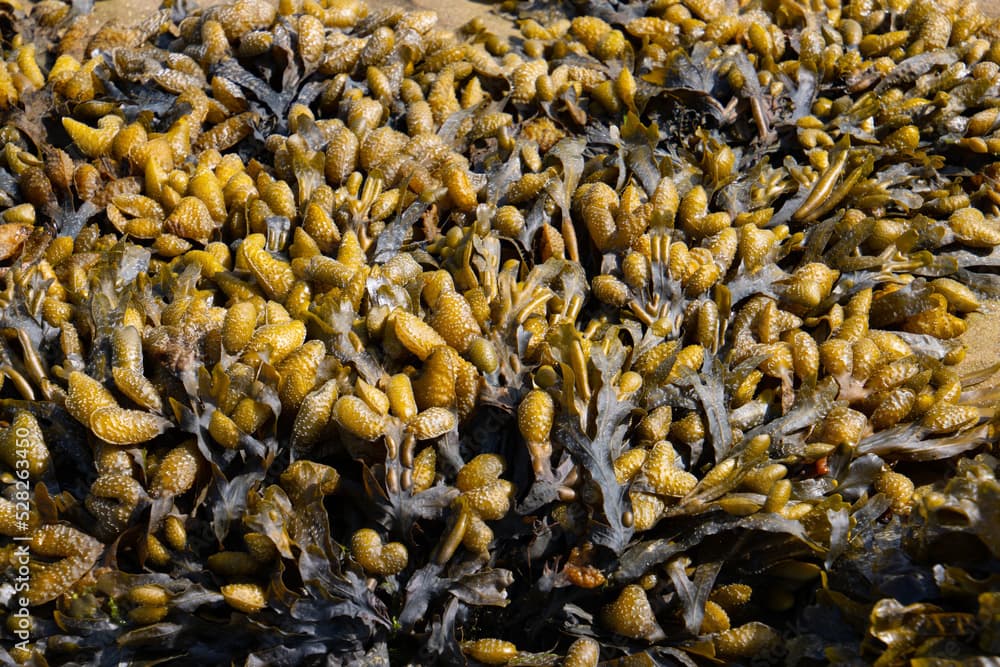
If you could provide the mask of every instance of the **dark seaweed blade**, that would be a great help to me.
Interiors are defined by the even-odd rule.
[[[351,571],[335,574],[330,570],[329,563],[325,558],[317,558],[316,547],[311,547],[302,551],[299,562],[300,573],[311,597],[304,597],[292,604],[291,612],[293,617],[303,620],[329,620],[341,617],[363,623],[369,633],[376,632],[379,628],[388,629],[392,624],[384,603],[367,587],[365,579]]]
[[[170,126],[169,120],[172,110],[180,106],[188,105],[177,105],[177,95],[150,86],[144,82],[134,82],[118,78],[115,82],[109,81],[103,82],[110,98],[121,102],[121,107],[126,119],[132,123],[136,120],[145,112],[152,112],[159,121],[161,126],[165,128]]]
[[[213,498],[210,505],[212,516],[212,526],[216,539],[222,544],[234,523],[239,523],[245,511],[247,504],[247,498],[249,491],[265,477],[262,471],[252,471],[236,476],[232,480],[218,479],[213,486]]]
[[[352,333],[354,314],[349,301],[343,301],[338,304],[337,309],[330,312],[326,321],[322,323],[328,331],[328,349],[343,362],[351,364],[362,377],[371,384],[376,385],[384,372],[380,364],[367,349],[359,350],[352,344],[349,334]]]
[[[827,570],[831,569],[837,558],[847,551],[851,522],[848,508],[842,507],[837,509],[828,509],[826,513],[830,526],[830,542],[824,563]]]
[[[976,252],[964,249],[949,251],[940,254],[935,259],[940,262],[947,261],[957,268],[966,269],[970,267],[993,267],[1000,266],[1000,251],[996,248],[992,248],[988,253]]]
[[[690,56],[682,51],[678,50],[673,52],[670,59],[662,69],[655,70],[643,78],[648,81],[669,90],[686,90],[708,95],[714,87],[715,82],[710,69],[705,68],[702,64],[707,60],[709,47],[706,42],[695,47]]]
[[[250,92],[261,102],[267,106],[273,117],[280,119],[285,117],[285,112],[292,99],[292,95],[277,92],[265,81],[244,68],[235,58],[225,58],[214,66],[212,74],[229,80]]]
[[[681,383],[690,386],[704,412],[704,420],[707,426],[708,440],[712,447],[716,465],[729,455],[733,445],[732,436],[732,428],[729,423],[727,398],[726,400],[722,363],[714,354],[706,353],[701,372],[688,371],[682,374]],[[691,465],[694,466],[698,459],[692,455]]]
[[[556,500],[559,496],[559,489],[565,487],[565,480],[571,475],[574,465],[572,457],[566,456],[559,460],[558,465],[553,467],[553,478],[543,478],[533,479],[528,492],[516,507],[517,514],[528,515],[538,510],[542,507]]]
[[[622,122],[620,131],[622,142],[623,161],[628,170],[643,188],[648,196],[652,196],[661,178],[660,170],[654,155],[662,136],[655,122],[645,126],[639,117],[629,110]]]
[[[759,294],[778,298],[780,281],[788,278],[789,274],[779,267],[777,263],[768,263],[759,270],[751,274],[741,271],[733,280],[728,282],[727,287],[731,295],[731,303],[738,303],[750,295]]]
[[[560,182],[551,184],[547,189],[555,202],[559,205],[564,221],[570,221],[570,203],[578,185],[584,169],[584,152],[587,147],[587,142],[579,138],[564,138],[551,148],[548,154],[549,158],[558,160],[562,166],[562,172]]]
[[[917,424],[906,424],[872,434],[860,442],[857,448],[859,454],[875,454],[880,456],[919,461],[930,461],[952,458],[966,452],[977,449],[990,442],[988,424],[961,433],[935,438],[922,438],[928,432]]]
[[[713,45],[707,42],[699,42],[692,50],[690,56],[679,49],[671,53],[666,65],[654,69],[640,78],[644,81],[659,87],[655,96],[709,116],[722,126],[736,119],[732,112],[733,107],[724,106],[717,96],[725,85],[716,68],[719,62],[708,55]]]
[[[403,628],[411,628],[423,619],[432,600],[444,593],[450,584],[450,580],[442,576],[444,567],[432,562],[419,569],[410,577],[406,587],[406,599],[399,617],[399,622]]]
[[[15,202],[20,199],[18,179],[11,174],[5,167],[0,167],[0,205],[7,207],[13,206]]]
[[[792,85],[789,89],[794,91],[792,98],[792,115],[786,120],[790,125],[801,118],[811,114],[813,105],[817,95],[818,86],[816,73],[805,67],[796,74],[797,85]],[[791,83],[789,79],[783,79],[788,87]]]
[[[506,161],[494,163],[486,172],[487,178],[486,190],[487,194],[486,200],[489,204],[496,205],[501,198],[505,195],[511,185],[522,176],[521,161],[519,153],[513,152]]]
[[[289,106],[301,80],[301,75],[299,69],[299,61],[292,44],[292,37],[288,29],[279,22],[272,31],[274,48],[271,55],[272,60],[281,67],[281,83],[282,97],[286,98]]]
[[[748,101],[750,113],[757,131],[757,138],[755,151],[765,150],[767,146],[775,144],[778,136],[771,130],[771,109],[775,106],[770,95],[766,95],[762,88],[755,69],[744,51],[730,48],[727,52],[727,61],[741,73],[742,84],[734,91],[737,96]],[[802,80],[807,83],[807,78]]]
[[[117,639],[117,644],[124,648],[148,650],[153,647],[159,650],[166,648],[174,650],[179,647],[184,628],[182,624],[167,622],[161,622],[156,624],[138,628],[121,634]]]
[[[960,57],[954,50],[949,49],[945,50],[935,50],[922,53],[900,61],[879,83],[875,88],[875,93],[881,93],[893,87],[916,80],[919,77],[937,67],[945,67],[958,61]]]
[[[623,553],[613,574],[613,580],[617,582],[628,582],[636,580],[649,570],[667,561],[677,555],[687,552],[711,536],[740,529],[756,532],[784,534],[812,548],[821,549],[807,535],[804,527],[800,521],[785,518],[775,514],[761,514],[742,517],[714,514],[711,521],[706,521],[672,538],[662,538],[634,543]]]
[[[409,489],[388,488],[384,481],[366,466],[364,470],[364,483],[370,488],[378,488],[377,493],[371,501],[380,514],[378,520],[393,533],[404,536],[410,535],[420,519],[440,519],[451,503],[459,494],[458,490],[445,484],[440,483],[413,495]],[[391,473],[397,476],[402,474],[402,467],[397,460],[391,459],[386,462],[386,473]]]
[[[694,577],[689,578],[685,570],[692,564],[689,558],[678,558],[667,564],[666,571],[683,606],[683,615],[686,631],[693,635],[699,634],[704,615],[705,605],[717,577],[723,566],[722,562],[703,563],[694,568]]]
[[[630,508],[626,501],[627,487],[617,482],[613,462],[625,448],[624,439],[633,405],[630,400],[621,400],[613,381],[615,374],[619,372],[626,353],[620,342],[615,341],[608,355],[596,347],[592,350],[591,361],[601,374],[603,383],[596,397],[595,435],[592,439],[586,435],[577,419],[567,418],[560,421],[554,429],[553,440],[566,448],[582,470],[586,471],[600,489],[603,520],[592,527],[593,543],[605,546],[618,555],[626,547],[634,531],[623,524],[623,515]]]
[[[247,656],[245,667],[294,667],[305,663],[311,657],[329,654],[330,648],[326,643],[317,640],[299,643],[293,646],[281,644],[268,648],[254,651]]]
[[[429,204],[418,200],[409,206],[386,225],[376,242],[374,254],[372,258],[373,262],[385,262],[398,253],[406,241],[410,238],[415,223],[429,209]]]
[[[590,0],[575,3],[579,15],[600,17],[612,25],[623,25],[634,19],[644,16],[648,10],[648,3],[641,0],[604,0],[600,1]]]
[[[837,492],[846,498],[855,499],[859,497],[870,488],[875,478],[881,471],[885,464],[882,458],[871,453],[859,456],[851,461],[846,468],[846,474],[838,479]]]
[[[411,628],[424,619],[431,602],[446,595],[451,597],[445,608],[459,602],[474,606],[492,606],[505,607],[510,603],[506,589],[515,581],[512,572],[501,568],[480,569],[478,565],[471,563],[459,564],[454,567],[460,571],[445,573],[444,567],[432,562],[414,572],[407,583],[405,602],[398,619],[402,628]]]
[[[834,406],[839,390],[837,383],[831,378],[826,378],[813,389],[805,386],[796,392],[796,400],[788,414],[758,427],[745,434],[746,442],[759,435],[770,435],[773,441],[777,441],[784,437],[807,429],[820,422]]]
[[[458,577],[448,586],[448,591],[463,603],[475,606],[491,606],[504,607],[511,603],[507,595],[507,590],[514,582],[514,577],[511,571],[500,568],[482,570]]]
[[[461,664],[465,659],[456,638],[456,632],[457,616],[462,607],[458,600],[453,598],[445,606],[442,614],[431,623],[431,631],[426,643],[421,650],[421,655],[429,658],[428,663],[451,664]]]

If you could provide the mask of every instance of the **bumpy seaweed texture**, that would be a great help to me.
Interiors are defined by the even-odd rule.
[[[456,34],[438,28],[433,12],[369,9],[359,0],[246,0],[202,10],[174,1],[137,26],[92,25],[84,4],[0,2],[0,273],[0,483],[0,553],[6,621],[0,659],[15,664],[509,664],[984,664],[999,651],[1000,487],[997,483],[995,391],[978,387],[991,372],[960,376],[966,316],[1000,291],[995,272],[1000,242],[1000,27],[968,3],[928,0],[505,3],[522,35],[508,42],[473,21]]]

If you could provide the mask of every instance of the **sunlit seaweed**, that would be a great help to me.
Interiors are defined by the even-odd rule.
[[[385,662],[535,665],[774,663],[799,664],[974,660],[997,654],[998,517],[995,390],[978,387],[993,371],[960,376],[968,316],[997,294],[1000,29],[970,4],[936,0],[726,4],[720,1],[507,3],[524,40],[504,40],[475,19],[456,33],[440,29],[432,12],[369,8],[358,0],[247,0],[196,11],[174,1],[136,26],[91,26],[77,3],[0,3],[0,280],[1,536],[5,576],[16,582],[21,539],[28,547],[30,638],[0,656],[21,664],[140,661],[270,664]],[[7,640],[19,625],[8,606]]]

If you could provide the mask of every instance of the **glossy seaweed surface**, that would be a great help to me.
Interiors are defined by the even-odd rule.
[[[360,0],[246,0],[201,10],[177,0],[137,25],[93,24],[84,2],[0,2],[0,483],[0,593],[4,664],[489,665],[987,665],[1000,650],[1000,489],[993,370],[960,375],[966,316],[1000,293],[1000,25],[954,0],[680,0],[502,4],[519,33],[507,40],[474,21],[455,32],[438,29],[433,12],[367,8]]]

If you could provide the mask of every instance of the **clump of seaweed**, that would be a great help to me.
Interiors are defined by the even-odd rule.
[[[440,29],[432,11],[370,10],[361,0],[242,0],[201,10],[172,2],[136,26],[92,25],[80,2],[0,3],[0,306],[0,530],[8,662],[19,664],[155,662],[267,665],[363,663],[542,665],[776,663],[896,664],[986,660],[997,651],[998,510],[995,390],[980,387],[992,372],[960,374],[968,315],[997,294],[1000,26],[970,5],[947,0],[725,3],[720,0],[538,4],[507,2],[522,38],[508,41],[474,20],[457,32]]]

